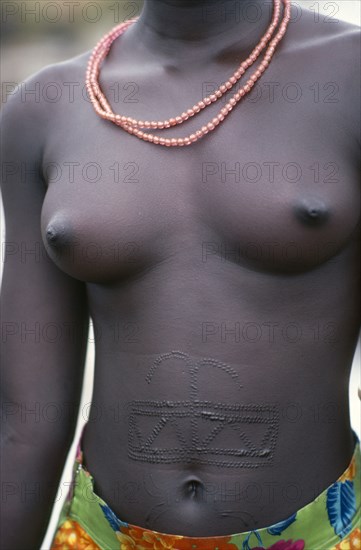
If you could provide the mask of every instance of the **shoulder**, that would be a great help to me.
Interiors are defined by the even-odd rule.
[[[43,112],[46,117],[48,107],[67,99],[67,89],[83,86],[85,82],[85,76],[88,60],[92,51],[89,51],[65,61],[48,65],[30,76],[25,80],[15,86],[9,87],[1,111],[3,117],[9,115],[14,111],[21,112],[42,114]]]
[[[29,78],[33,81],[37,81],[43,88],[52,84],[56,85],[75,84],[82,85],[85,81],[85,75],[89,58],[91,54],[91,50],[78,55],[64,61],[46,66],[40,71]],[[46,99],[44,91],[42,91],[43,99]]]
[[[305,92],[305,96],[310,97],[309,90],[313,88],[313,93],[317,94],[317,105],[320,111],[330,105],[333,110],[332,115],[344,120],[350,134],[359,139],[359,129],[361,121],[360,73],[359,69],[361,60],[361,27],[337,18],[337,12],[327,15],[320,12],[316,1],[314,10],[303,8],[296,4],[292,4],[292,18],[282,48],[282,56],[288,66],[292,67],[300,85]],[[337,7],[337,3],[329,2],[330,7]]]
[[[84,97],[85,91],[85,75],[88,61],[91,51],[89,51],[65,61],[48,65],[15,86],[9,87],[0,112],[1,130],[11,142],[12,137],[18,139],[20,134],[32,134],[38,144],[46,135],[47,131],[53,127],[53,123],[61,109],[61,105],[68,104],[75,100],[75,96]]]
[[[349,58],[349,62],[356,61],[360,56],[361,27],[337,18],[337,11],[330,15],[326,15],[320,12],[318,2],[313,5],[315,9],[301,7],[297,4],[293,4],[291,9],[292,17],[289,27],[288,34],[289,34],[287,52],[292,53],[302,52],[315,53],[319,53],[323,52],[328,54],[328,58],[330,65],[335,61],[334,56],[337,58],[346,54],[353,56]],[[329,5],[336,8],[336,3],[330,2]],[[312,56],[309,60],[311,64],[313,60]]]
[[[357,89],[355,85],[361,58],[360,42],[361,38],[361,28],[357,25],[307,9],[303,9],[296,21],[290,25],[290,33],[294,35],[290,39],[290,53],[296,56],[303,56],[305,73],[308,67],[316,69],[321,80],[323,78],[337,82],[340,86]],[[332,6],[337,3],[328,3]]]

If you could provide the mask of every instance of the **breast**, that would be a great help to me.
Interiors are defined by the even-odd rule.
[[[62,205],[60,208],[57,194],[49,190],[42,209],[41,222],[42,238],[49,256],[60,269],[73,277],[83,281],[103,283],[114,281],[121,281],[139,275],[159,259],[157,247],[152,245],[161,226],[155,227],[140,205],[134,209],[130,203],[110,202],[100,198],[93,201],[90,196],[76,197],[66,193],[61,198]]]
[[[217,237],[204,243],[204,256],[218,255],[225,262],[231,262],[263,271],[276,272],[302,272],[313,269],[338,255],[347,244],[356,237],[359,220],[359,212],[356,204],[347,204],[342,200],[338,203],[328,196],[303,191],[299,193],[283,193],[276,196],[268,196],[261,193],[257,198],[243,193],[243,201],[237,199],[237,193],[227,209],[222,211],[220,199],[213,211],[211,224],[216,228]]]
[[[274,141],[271,128],[257,128],[248,123],[248,138],[225,144],[217,137],[212,143],[212,137],[199,146],[171,151],[140,143],[136,140],[128,141],[130,149],[119,148],[107,126],[99,138],[103,148],[95,147],[93,142],[86,144],[93,148],[79,159],[85,165],[92,159],[103,167],[102,176],[94,183],[80,179],[71,182],[64,167],[61,180],[49,184],[42,209],[41,222],[43,240],[49,255],[59,268],[75,278],[91,282],[125,281],[143,274],[154,266],[180,257],[181,262],[203,263],[215,260],[261,271],[295,273],[311,270],[337,256],[356,235],[360,217],[360,192],[358,168],[354,158],[353,145],[345,146],[344,137],[332,132],[332,139],[322,141],[314,121],[305,121],[292,140],[288,128],[277,127],[281,137]],[[48,152],[49,161],[55,158],[62,168],[71,156],[70,150],[65,150],[59,159],[60,146],[58,137]],[[236,120],[224,131],[225,136],[240,134],[239,126]],[[126,176],[116,180],[113,176],[114,157]],[[123,170],[129,166],[133,173],[133,163],[138,167],[136,176]],[[68,140],[61,147],[76,148],[76,143]],[[318,141],[310,147],[308,141],[315,133]]]
[[[77,279],[93,282],[125,281],[145,273],[153,266],[181,255],[188,260],[207,262],[215,260],[267,272],[300,272],[313,269],[337,255],[353,236],[359,220],[359,208],[352,193],[342,195],[325,188],[316,192],[305,185],[291,188],[276,183],[271,189],[264,186],[249,188],[243,185],[213,186],[209,181],[206,190],[195,181],[192,194],[182,192],[174,205],[174,196],[166,186],[152,199],[148,193],[140,195],[136,192],[111,194],[101,193],[83,195],[63,188],[49,189],[43,206],[41,219],[43,240],[49,256],[59,268]]]

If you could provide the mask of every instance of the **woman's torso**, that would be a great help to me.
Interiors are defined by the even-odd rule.
[[[50,256],[61,270],[86,283],[90,310],[97,340],[93,408],[84,438],[85,463],[95,478],[95,490],[123,520],[159,531],[197,536],[229,534],[275,523],[310,501],[345,470],[353,450],[348,411],[348,380],[359,324],[357,305],[359,273],[357,231],[359,219],[359,185],[358,146],[352,126],[352,105],[348,105],[349,83],[344,81],[348,30],[340,24],[346,40],[338,39],[337,32],[323,27],[317,43],[306,28],[307,17],[280,49],[259,84],[216,130],[191,147],[167,149],[142,142],[100,119],[78,92],[73,103],[63,98],[55,105],[43,159],[48,186],[41,217],[43,237]],[[115,110],[140,118],[162,119],[178,113],[201,97],[200,82],[221,83],[232,63],[215,71],[206,67],[200,76],[190,70],[186,80],[175,71],[139,69],[130,59],[110,57],[102,72],[102,85]],[[54,78],[83,85],[87,57],[81,56]],[[109,86],[118,78],[120,83],[118,102]],[[187,125],[171,133],[177,137],[189,134]],[[329,51],[334,51],[334,67],[326,63]]]

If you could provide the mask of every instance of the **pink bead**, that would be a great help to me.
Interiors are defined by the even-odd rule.
[[[281,9],[281,0],[274,0],[274,7],[271,21],[269,27],[247,59],[242,62],[234,73],[214,92],[180,115],[164,121],[144,121],[114,113],[99,85],[99,76],[102,64],[109,52],[115,39],[122,35],[130,26],[137,22],[138,18],[134,18],[117,25],[99,40],[89,57],[85,75],[85,82],[88,95],[95,111],[99,116],[116,124],[121,128],[140,139],[159,145],[172,146],[190,145],[214,129],[219,125],[233,108],[237,105],[238,101],[249,92],[269,65],[278,44],[284,35],[291,18],[291,0],[283,0],[283,15],[280,23]],[[212,121],[186,138],[162,138],[139,130],[140,127],[145,128],[162,129],[181,124],[201,111],[221,97],[234,86],[249,67],[255,63],[261,53],[267,46],[266,52],[256,70],[250,77],[245,84],[229,101]]]

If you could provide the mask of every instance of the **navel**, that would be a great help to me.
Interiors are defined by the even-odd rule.
[[[296,203],[294,207],[294,211],[297,218],[303,223],[312,226],[316,226],[324,224],[330,216],[330,211],[325,202],[320,199],[316,198],[303,198]]]
[[[185,497],[189,498],[190,499],[195,499],[198,497],[200,497],[204,488],[203,484],[201,483],[199,479],[195,478],[191,478],[186,481],[183,488]]]

